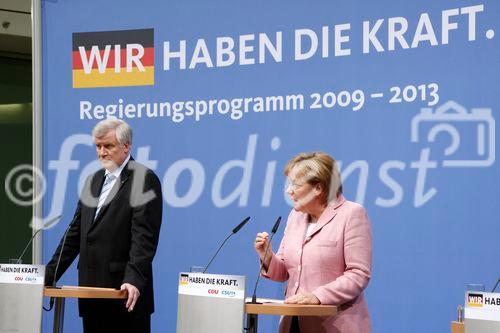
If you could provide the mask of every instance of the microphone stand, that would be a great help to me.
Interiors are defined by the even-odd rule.
[[[50,288],[59,289],[56,285],[57,278],[57,274],[62,255],[66,241],[67,235],[76,220],[76,216],[75,216],[66,229],[63,238],[61,245],[61,249],[60,249],[55,269],[54,274],[53,280],[51,285]],[[51,296],[49,304],[49,308],[47,310],[44,306],[44,310],[49,311],[51,311],[54,305],[54,298],[52,297]]]
[[[270,238],[265,250],[264,255],[264,260],[261,260],[259,271],[254,288],[251,302],[247,302],[247,304],[263,304],[256,301],[256,292],[258,284],[261,274],[265,259],[266,259],[269,248],[273,238],[278,229],[281,220],[281,216],[279,216],[274,225],[271,232]],[[249,314],[247,316],[247,327],[244,329],[249,332],[257,332],[257,318],[255,315]]]
[[[208,263],[205,267],[202,273],[204,274],[207,270],[210,265],[217,255],[229,238],[235,234],[233,233],[232,233],[228,235],[219,247],[215,254],[212,257]]]
[[[262,270],[264,263],[264,261],[261,261],[261,262],[258,275],[256,281],[253,292],[251,302],[248,302],[248,304],[262,304],[261,302],[257,302],[256,299],[256,292],[259,280],[260,280]],[[270,239],[266,247],[264,255],[264,260],[266,259],[269,248],[275,233],[271,233]]]
[[[493,293],[496,289],[498,285],[500,282],[500,278],[499,278],[496,283],[491,292]]]
[[[28,242],[20,255],[17,260],[17,264],[20,264],[23,257],[29,246],[40,231],[44,230],[44,228],[42,227],[36,231]],[[46,223],[43,225],[50,225],[61,218],[62,216],[62,214],[51,219]]]
[[[246,218],[232,230],[231,235],[230,233],[219,247],[215,254],[212,257],[206,266],[202,273],[204,274],[207,270],[210,265],[217,255],[229,238],[235,234],[250,220],[250,216]]]
[[[256,282],[254,288],[252,296],[252,301],[247,304],[263,304],[261,303],[256,301],[256,292],[259,280],[260,280],[261,274],[265,259],[266,259],[269,248],[271,244],[273,238],[279,227],[280,221],[281,221],[281,217],[280,215],[275,223],[271,232],[270,239],[266,247],[264,254],[264,260],[261,261],[260,267]]]

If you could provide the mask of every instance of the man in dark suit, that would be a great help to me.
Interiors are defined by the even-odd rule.
[[[156,252],[159,236],[162,214],[162,199],[161,184],[154,172],[133,160],[129,154],[132,141],[132,132],[130,126],[122,121],[114,118],[100,121],[92,131],[98,156],[103,168],[88,178],[81,195],[73,220],[62,249],[63,239],[46,268],[46,284],[51,285],[54,279],[58,280],[76,257],[80,255],[78,266],[80,286],[105,287],[126,290],[128,294],[127,301],[117,300],[79,299],[79,309],[85,333],[108,332],[150,332],[150,317],[154,310],[152,261]],[[58,257],[62,250],[57,276],[54,276]]]

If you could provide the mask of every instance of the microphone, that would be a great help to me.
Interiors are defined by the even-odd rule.
[[[32,242],[33,240],[39,232],[45,229],[43,226],[42,228],[38,229],[33,235],[18,258],[17,260],[17,264],[20,264],[22,258],[27,250],[29,246]],[[63,216],[61,215],[59,215],[49,220],[48,222],[44,223],[44,225],[50,225],[58,220]]]
[[[267,256],[268,250],[273,238],[279,227],[281,220],[281,216],[279,216],[276,221],[271,231],[270,239],[266,247],[264,255],[264,260]],[[261,304],[256,301],[256,292],[259,280],[260,280],[261,273],[264,263],[264,261],[261,261],[259,272],[254,288],[252,296],[252,301],[248,303],[253,304]]]
[[[250,216],[246,218],[232,230],[233,235],[234,234],[238,232],[250,219]]]
[[[57,274],[61,258],[63,253],[67,235],[72,226],[76,220],[76,216],[75,216],[66,229],[64,235],[63,234],[63,239],[61,244],[61,248],[59,252],[58,259],[57,261],[55,270],[53,280],[51,287],[54,288],[56,288],[56,284]]]
[[[279,216],[272,229],[271,233],[274,235],[277,231],[279,227],[281,220],[281,216]]]
[[[222,243],[216,252],[212,257],[209,262],[206,266],[202,273],[205,273],[210,265],[217,255],[228,239],[235,234],[250,220],[250,216],[249,216],[246,218],[233,229],[231,234],[228,236],[226,238]]]

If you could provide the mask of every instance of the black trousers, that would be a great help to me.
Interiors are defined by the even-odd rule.
[[[150,319],[150,315],[144,316],[135,316],[131,314],[121,314],[112,316],[114,315],[107,316],[103,315],[91,316],[86,316],[82,317],[83,323],[83,328],[85,333],[150,333],[151,329]]]
[[[298,316],[293,316],[292,319],[291,324],[290,333],[300,333],[300,329],[298,320]]]

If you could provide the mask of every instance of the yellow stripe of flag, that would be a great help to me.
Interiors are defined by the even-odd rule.
[[[91,73],[85,74],[83,69],[79,70],[73,70],[73,88],[85,88],[102,87],[125,86],[154,85],[154,66],[147,67],[144,67],[145,71],[141,73],[138,68],[133,67],[131,72],[127,72],[123,67],[120,72],[116,73],[114,68],[107,68],[104,73],[99,73],[97,69],[93,69]]]

